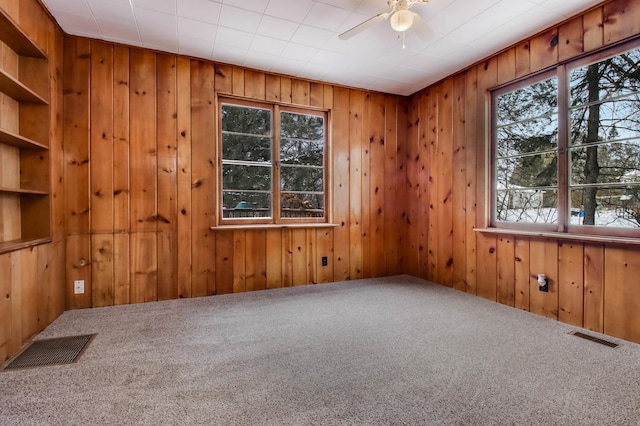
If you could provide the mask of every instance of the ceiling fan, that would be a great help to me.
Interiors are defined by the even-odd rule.
[[[340,40],[346,40],[356,35],[375,24],[389,19],[391,27],[395,31],[403,33],[407,30],[412,27],[415,18],[420,16],[418,14],[409,10],[412,6],[418,3],[426,3],[431,0],[387,0],[390,11],[381,13],[359,24],[343,33],[338,36]]]

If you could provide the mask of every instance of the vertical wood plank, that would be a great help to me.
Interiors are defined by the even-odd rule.
[[[467,145],[465,129],[465,99],[466,79],[465,74],[458,74],[454,79],[453,106],[453,161],[452,168],[453,172],[452,203],[453,242],[452,263],[453,270],[452,279],[452,286],[461,291],[466,291],[466,216],[465,207],[466,185],[466,151]]]
[[[244,96],[245,90],[244,83],[245,85],[244,73],[244,69],[237,67],[232,67],[232,94],[239,96]]]
[[[99,307],[110,306],[114,304],[114,234],[91,234],[91,255],[92,263],[91,271],[92,289],[91,293],[92,301],[92,307]]]
[[[332,263],[334,270],[334,278],[339,281],[348,279],[350,271],[349,266],[350,262],[349,257],[349,235],[350,211],[349,207],[350,193],[350,176],[349,125],[349,90],[342,88],[336,88],[334,92],[334,109],[331,124],[333,137],[332,156],[333,172],[332,181],[333,185],[332,190],[333,201],[332,205],[334,222],[340,225],[334,230],[334,258]]]
[[[219,93],[232,93],[233,73],[233,67],[229,65],[216,63],[214,66],[215,77],[214,78],[214,85]],[[181,58],[178,59],[180,62]]]
[[[505,51],[498,55],[497,59],[498,63],[498,78],[497,80],[498,84],[501,84],[509,82],[515,79],[517,74],[516,57],[516,49],[512,48]]]
[[[332,261],[333,257],[333,230],[329,228],[324,228],[322,229],[318,229],[316,238],[317,244],[316,266],[317,274],[317,283],[329,283],[334,281],[333,268],[331,264],[324,266],[322,264],[322,257],[327,257],[328,262]]]
[[[361,171],[362,165],[362,154],[361,150],[362,130],[363,100],[363,93],[357,90],[350,90],[349,117],[349,143],[350,147],[349,176],[349,215],[350,219],[349,226],[349,243],[350,252],[349,256],[350,264],[349,275],[351,279],[358,279],[362,278],[363,257],[362,246],[362,197],[361,199],[362,179]]]
[[[515,47],[516,61],[516,78],[522,77],[530,73],[530,46],[529,39],[520,43]]]
[[[114,232],[128,232],[130,228],[130,191],[129,178],[130,166],[129,161],[130,121],[129,117],[130,107],[129,65],[129,49],[122,46],[114,46],[113,59],[113,159],[113,187],[114,191],[113,206],[113,224]]]
[[[558,61],[558,47],[559,41],[557,28],[552,28],[531,39],[530,44],[531,53],[530,60],[531,72],[539,71],[557,63]]]
[[[514,267],[515,281],[515,307],[529,312],[530,306],[529,298],[530,296],[530,273],[529,266],[530,256],[529,247],[530,249],[529,239],[519,237],[515,239],[515,263]]]
[[[130,238],[128,233],[120,233],[114,234],[113,243],[114,284],[114,305],[130,304],[131,300],[131,274],[130,243]]]
[[[452,165],[453,161],[452,141],[453,137],[453,78],[448,78],[441,84],[441,89],[438,98],[438,143],[436,148],[438,152],[438,158],[437,207],[438,236],[437,247],[438,255],[437,260],[438,278],[441,283],[448,286],[452,286],[453,276],[453,207],[452,203],[453,189]]]
[[[604,246],[600,244],[585,244],[584,251],[584,327],[591,330],[602,333],[604,328]]]
[[[602,7],[591,10],[583,15],[583,48],[585,52],[588,52],[600,48],[604,43],[604,34],[603,11]]]
[[[245,279],[245,231],[233,231],[233,293],[246,292]]]
[[[216,280],[216,294],[226,294],[234,292],[234,232],[221,232],[216,237],[216,264],[215,268]]]
[[[316,82],[311,82],[309,89],[309,105],[314,107],[323,108],[324,106],[324,84]]]
[[[497,302],[510,306],[514,306],[515,302],[515,251],[514,242],[512,238],[501,236],[497,238]]]
[[[113,159],[113,127],[114,123],[113,86],[113,50],[112,46],[96,41],[91,41],[91,50],[90,117],[90,153],[91,161],[90,165],[91,217],[91,233],[113,233],[113,172],[114,168]]]
[[[22,347],[23,341],[22,309],[21,268],[21,259],[23,250],[10,253],[10,267],[8,279],[10,279],[11,319],[9,334],[9,353],[10,355],[16,352]]]
[[[245,70],[244,75],[244,95],[249,98],[256,100],[264,100],[266,96],[265,75],[263,72],[261,72],[250,70]]]
[[[269,74],[267,74],[265,78],[265,84],[266,88],[265,99],[272,102],[280,102],[280,76]]]
[[[210,228],[216,221],[215,216],[217,210],[214,204],[214,196],[218,190],[215,184],[214,168],[217,163],[215,144],[217,121],[212,118],[216,116],[214,81],[214,69],[212,64],[198,61],[191,62],[192,107],[191,111],[192,141],[192,255],[192,296],[196,297],[215,294],[215,236],[211,233]],[[234,84],[235,86],[236,69],[234,67]]]
[[[636,296],[640,293],[640,281],[636,278],[640,276],[640,251],[636,248],[626,248],[610,246],[605,248],[604,259],[604,333],[617,337],[635,342],[640,342],[640,321],[637,320],[637,316],[640,311],[640,298]]]
[[[400,246],[399,240],[400,236],[398,219],[400,215],[401,208],[398,206],[397,189],[403,182],[398,178],[397,167],[397,152],[398,148],[397,139],[397,128],[405,123],[398,123],[397,106],[397,100],[392,95],[385,95],[385,117],[384,154],[384,191],[383,200],[384,234],[385,276],[391,276],[399,273],[398,260],[398,253]]]
[[[157,59],[157,174],[158,208],[158,300],[165,300],[176,299],[180,292],[177,280],[178,274],[178,234],[177,223],[178,219],[177,156],[178,145],[177,102],[177,61],[175,56],[171,55],[158,54]]]
[[[38,321],[38,286],[37,282],[38,274],[38,255],[39,247],[31,248],[20,251],[20,283],[21,303],[20,308],[21,314],[22,336],[21,336],[23,343],[40,331]]]
[[[418,176],[412,182],[417,188],[409,187],[413,194],[417,195],[418,205],[417,209],[408,208],[412,223],[419,229],[414,237],[409,236],[409,241],[418,237],[417,243],[412,247],[412,251],[417,250],[418,273],[421,278],[437,281],[437,248],[436,244],[438,236],[434,229],[437,225],[437,217],[435,213],[437,194],[437,183],[439,176],[437,172],[437,159],[438,155],[437,146],[438,141],[437,124],[437,115],[438,87],[434,87],[422,92],[414,102],[418,102],[417,109],[418,119],[410,121],[415,123],[417,134],[417,141],[416,156],[412,152],[407,160],[408,168],[417,170]],[[408,260],[415,261],[411,256]]]
[[[158,269],[157,260],[157,232],[137,232],[130,234],[130,259],[131,263],[130,276],[130,303],[140,303],[156,301],[158,296],[158,278],[157,273]]]
[[[281,234],[282,238],[282,283],[283,287],[289,287],[293,285],[293,254],[292,229],[283,229]]]
[[[363,97],[361,120],[362,124],[361,140],[357,141],[360,146],[360,210],[361,208],[360,218],[362,254],[361,278],[371,278],[371,261],[370,257],[371,239],[370,193],[371,181],[370,169],[371,153],[371,92],[364,92]]]
[[[157,186],[156,177],[157,173],[156,118],[156,54],[150,51],[139,49],[130,49],[130,68],[137,71],[130,75],[130,169],[132,177],[130,184],[130,228],[132,232],[155,232],[157,228]]]
[[[292,103],[292,78],[280,77],[280,101],[284,103]]]
[[[307,272],[307,235],[305,229],[291,229],[291,236],[292,258],[292,285],[295,286],[307,284],[309,282]]]
[[[530,312],[553,319],[558,320],[558,245],[555,241],[532,239],[530,245]],[[539,285],[537,279],[540,273],[546,274],[549,292],[543,292],[539,290]]]
[[[64,84],[65,90],[63,98],[64,106],[64,171],[65,189],[64,193],[65,201],[66,230],[69,235],[78,234],[86,234],[90,231],[89,214],[89,147],[87,142],[89,138],[89,111],[90,99],[89,95],[90,63],[90,41],[78,38],[66,37],[64,45],[65,54],[64,63]]]
[[[301,105],[306,106],[310,105],[310,84],[308,81],[297,79],[292,79],[291,94],[291,98],[293,103],[297,105]]]
[[[476,232],[474,231],[477,221],[477,206],[476,202],[477,192],[477,166],[476,162],[477,154],[477,150],[482,148],[478,146],[479,143],[477,133],[477,102],[478,94],[477,67],[472,67],[465,74],[466,79],[465,94],[465,128],[466,150],[466,161],[465,165],[466,171],[465,206],[465,269],[466,291],[471,294],[476,294],[477,290],[476,281]]]
[[[250,291],[263,290],[267,288],[266,281],[266,232],[263,230],[256,230],[246,232],[245,249],[245,285],[246,291]]]
[[[616,42],[640,33],[640,8],[637,7],[637,1],[633,0],[618,0],[604,4],[603,8],[604,38],[605,43],[608,44]]]
[[[13,353],[13,349],[11,344],[12,312],[13,297],[12,290],[12,282],[11,253],[0,255],[0,272],[2,270],[3,278],[0,282],[0,363],[4,363]]]
[[[191,297],[192,271],[192,257],[191,234],[192,220],[191,187],[192,177],[191,168],[191,81],[190,60],[186,58],[178,58],[177,63],[177,160],[177,206],[178,210],[177,221],[177,267],[178,297]],[[219,70],[216,64],[216,82],[219,78]]]
[[[564,61],[577,56],[583,52],[583,19],[581,15],[561,25],[558,30],[559,48],[558,57],[559,61]]]
[[[282,287],[282,254],[283,250],[282,245],[282,232],[278,229],[266,231],[266,287],[269,289]]]
[[[479,234],[476,239],[477,251],[477,264],[476,295],[491,300],[496,301],[497,297],[497,241],[496,236]]]
[[[583,279],[584,261],[584,249],[582,244],[576,243],[560,243],[558,249],[558,320],[565,323],[582,327],[583,325],[584,289]]]
[[[415,201],[405,206],[405,217],[406,225],[409,231],[406,236],[406,240],[404,244],[404,256],[406,264],[403,271],[415,277],[420,276],[420,241],[424,241],[426,234],[426,228],[420,228],[420,218],[425,216],[420,214],[421,208],[426,203],[421,199],[420,184],[420,173],[422,169],[420,159],[421,123],[419,118],[422,95],[419,99],[414,98],[408,103],[405,158],[406,168],[406,179],[404,183],[406,199]],[[427,172],[426,161],[423,173]],[[427,247],[423,246],[423,252],[426,253]]]
[[[370,239],[369,248],[370,276],[377,277],[384,276],[386,267],[385,260],[385,235],[387,231],[385,227],[385,198],[386,192],[385,179],[387,175],[385,160],[386,129],[385,124],[386,107],[384,95],[375,93],[371,96],[369,149],[370,153],[370,158],[369,214],[370,220],[369,231]]]
[[[91,239],[89,235],[68,235],[66,239],[66,305],[67,309],[74,309],[87,308],[91,307],[92,301],[91,295],[92,291],[91,282]],[[85,294],[74,294],[74,280],[84,280]]]

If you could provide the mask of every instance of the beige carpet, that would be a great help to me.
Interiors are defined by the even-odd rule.
[[[611,339],[623,345],[614,349],[567,334],[576,328],[406,276],[394,277],[185,300],[66,312],[37,338],[98,333],[77,364],[0,372],[0,425],[467,425],[640,425],[640,345]]]

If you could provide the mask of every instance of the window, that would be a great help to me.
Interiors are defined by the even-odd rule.
[[[327,114],[322,111],[309,110],[293,107],[227,99],[220,99],[221,126],[220,145],[222,163],[221,172],[221,223],[253,223],[326,222],[326,163],[327,135],[326,128]]]
[[[640,49],[626,50],[580,59],[530,79],[500,88],[492,92],[493,109],[492,180],[492,225],[497,227],[613,235],[640,235]]]

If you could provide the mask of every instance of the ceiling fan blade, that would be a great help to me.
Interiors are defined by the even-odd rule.
[[[389,17],[390,13],[386,12],[385,13],[381,13],[359,24],[347,31],[339,35],[338,38],[342,40],[346,40],[358,34],[373,25],[377,23],[385,20]]]
[[[428,24],[419,14],[415,14],[414,19],[414,23],[411,29],[422,41],[422,42],[426,42],[431,41],[435,38],[435,34]]]

